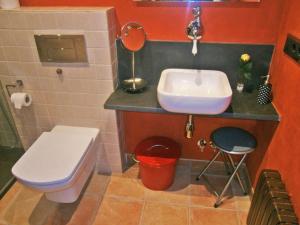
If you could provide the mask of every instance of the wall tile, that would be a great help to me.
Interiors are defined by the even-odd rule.
[[[104,31],[100,32],[85,32],[86,43],[88,48],[102,48],[109,47],[110,45],[110,43],[108,33],[107,31]]]
[[[27,72],[23,63],[22,62],[18,62],[14,61],[15,62],[7,62],[7,64],[6,64],[8,68],[9,72],[10,75],[13,76],[25,76]],[[31,66],[27,67],[27,69],[33,69],[33,67],[29,67]]]
[[[32,62],[36,61],[34,56],[32,48],[28,47],[18,47],[17,49],[19,57],[19,61],[26,62]]]
[[[94,49],[92,48],[88,48],[87,51],[88,58],[88,62],[91,64],[95,64],[95,56]]]
[[[98,159],[97,171],[101,172],[99,173],[110,174],[112,172],[111,169],[111,168],[107,159],[106,154],[104,150],[103,146],[99,146],[98,151],[97,159]]]
[[[53,79],[45,78],[40,78],[38,79],[39,85],[39,89],[43,91],[53,91],[54,89]]]
[[[57,18],[55,13],[49,12],[43,12],[45,13],[41,13],[38,15],[40,23],[43,28],[52,29],[57,29],[59,28]]]
[[[46,103],[46,95],[44,91],[40,91],[34,90],[36,91],[27,91],[30,95],[31,93],[32,98],[35,103],[39,103],[44,104]]]
[[[108,10],[107,14],[108,18],[108,24],[109,30],[116,30],[114,29],[118,26],[117,22],[118,23],[116,15],[116,10],[114,8],[110,8],[112,9]]]
[[[88,65],[86,66],[80,67],[76,67],[68,68],[64,69],[64,73],[66,78],[83,79],[88,79],[92,80],[96,79],[96,73],[94,67]]]
[[[101,131],[102,130],[106,132],[110,132],[117,133],[118,131],[118,126],[116,121],[101,121],[100,124]]]
[[[13,30],[12,32],[14,44],[17,46],[30,47],[31,45],[31,39],[33,35],[30,31],[24,30]]]
[[[4,46],[3,49],[4,54],[6,61],[19,61],[19,49],[18,47]]]
[[[109,65],[112,63],[110,49],[108,48],[94,48],[94,52],[95,62],[96,64]]]
[[[113,49],[109,28],[114,27],[115,22],[107,21],[106,11],[68,10],[56,11],[46,10],[28,10],[13,11],[6,14],[0,10],[0,19],[10,18],[9,24],[5,25],[0,21],[0,44],[4,44],[0,49],[0,78],[3,83],[11,83],[20,78],[25,82],[22,90],[32,95],[33,103],[30,107],[19,110],[12,108],[12,113],[25,149],[29,147],[42,132],[49,131],[57,124],[74,126],[93,127],[101,128],[101,142],[99,146],[97,168],[102,171],[109,171],[121,172],[123,168],[122,163],[123,158],[120,152],[116,112],[103,109],[103,104],[114,89],[115,64],[112,65],[116,53],[110,53]],[[86,37],[89,64],[63,64],[56,63],[48,64],[40,62],[33,35],[35,33],[53,33],[53,31],[63,33],[84,33]],[[63,74],[59,76],[55,73],[57,68],[63,69]],[[10,29],[5,30],[1,28],[6,26]]]
[[[14,33],[12,30],[6,30],[2,29],[4,30],[0,30],[0,42],[2,46],[15,46],[15,42]]]
[[[96,79],[103,80],[111,80],[113,77],[113,66],[109,65],[105,66],[107,65],[94,65],[95,75],[96,73]]]
[[[9,28],[10,21],[9,17],[9,13],[8,12],[4,12],[4,11],[0,13],[0,29],[5,29]],[[0,42],[1,44],[1,40]]]
[[[103,132],[105,131],[101,132],[102,143],[103,142],[105,144],[113,144],[117,145],[119,144],[119,140],[118,135],[117,133],[109,132]]]
[[[60,13],[56,13],[55,15],[57,22],[58,27],[61,29],[78,29],[77,24],[78,23],[80,23],[80,21],[76,20],[76,15],[72,12],[64,12]]]
[[[30,19],[32,20],[27,20],[27,13],[19,12],[15,12],[17,11],[10,13],[9,14],[9,28],[12,29],[27,29],[29,24],[34,24],[36,20],[35,18]]]
[[[9,73],[8,67],[6,63],[4,62],[0,62],[0,74],[3,75],[8,75]]]
[[[3,49],[4,48],[0,47],[0,61],[5,61],[5,57],[4,54]]]
[[[48,111],[47,105],[41,104],[34,104],[34,111],[35,115],[46,117],[48,117],[50,115]]]
[[[40,88],[39,79],[36,77],[16,77],[16,79],[18,79],[23,80],[24,86],[23,91],[32,90],[40,90]]]
[[[114,42],[110,47],[110,55],[111,61],[112,63],[116,62],[117,58],[117,52],[116,45]]]
[[[98,107],[89,107],[75,106],[74,108],[73,106],[74,114],[75,118],[89,119],[94,120],[98,120],[100,116],[100,111]]]
[[[99,13],[93,12],[89,13],[85,12],[78,16],[81,20],[82,18],[82,22],[80,19],[80,24],[79,28],[85,29],[88,30],[98,30],[102,31],[104,30],[108,30],[107,16],[106,13]]]
[[[45,27],[43,27],[39,18],[39,15],[40,13],[32,11],[30,12],[28,12],[24,13],[25,21],[27,24],[26,23],[24,28],[23,26],[23,30],[25,27],[25,29],[34,30],[45,29]]]

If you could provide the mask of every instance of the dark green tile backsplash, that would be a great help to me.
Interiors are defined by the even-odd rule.
[[[154,85],[158,83],[160,77],[161,71],[167,68],[179,68],[204,69],[221,70],[227,74],[233,88],[235,87],[237,79],[240,54],[247,53],[251,55],[254,65],[253,74],[256,80],[261,79],[258,77],[268,74],[270,62],[272,57],[274,46],[272,45],[237,44],[215,43],[200,43],[198,46],[198,54],[195,56],[192,55],[192,43],[186,42],[173,42],[151,41],[147,41],[143,49],[136,53],[136,73],[137,77],[141,77],[147,80],[150,84]],[[122,43],[118,39],[117,44],[118,57],[119,81],[131,77],[131,53],[123,47]]]

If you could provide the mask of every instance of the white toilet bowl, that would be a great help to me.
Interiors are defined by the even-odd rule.
[[[31,188],[45,193],[46,197],[50,200],[63,203],[70,203],[77,200],[82,190],[96,163],[96,151],[98,143],[99,130],[94,128],[89,128],[62,126],[55,126],[51,132],[44,132],[15,164],[12,169],[12,173],[20,183]]]

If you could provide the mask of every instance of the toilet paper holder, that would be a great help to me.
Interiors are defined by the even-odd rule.
[[[24,86],[24,84],[22,80],[16,80],[16,84],[11,84],[5,85],[7,93],[8,93],[9,97],[11,97],[11,94],[9,88],[19,88]]]

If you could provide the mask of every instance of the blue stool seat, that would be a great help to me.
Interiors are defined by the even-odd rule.
[[[211,135],[211,139],[214,144],[217,148],[230,154],[243,154],[252,152],[256,148],[257,144],[255,137],[248,132],[240,128],[234,127],[223,127],[214,131]]]

